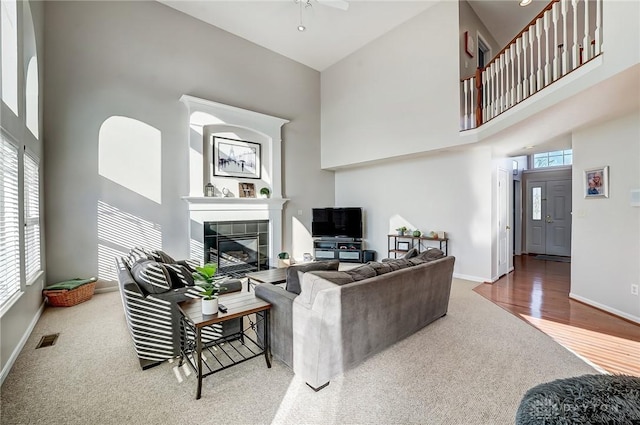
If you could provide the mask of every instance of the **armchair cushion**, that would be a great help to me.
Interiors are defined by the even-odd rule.
[[[148,294],[160,294],[168,291],[172,289],[172,284],[170,275],[164,265],[148,259],[139,259],[131,266],[131,274],[136,283]]]

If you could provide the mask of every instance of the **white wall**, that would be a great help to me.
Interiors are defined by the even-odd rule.
[[[492,238],[491,207],[492,161],[490,148],[482,148],[463,152],[450,152],[429,156],[415,157],[345,170],[336,170],[336,206],[360,206],[364,208],[366,220],[365,225],[366,249],[376,250],[378,259],[387,257],[387,235],[394,232],[395,228],[402,226],[423,231],[440,230],[445,231],[450,239],[450,255],[456,256],[455,273],[458,277],[487,282],[491,277],[491,246]]]
[[[624,317],[640,322],[640,297],[631,295],[630,284],[640,285],[640,208],[630,206],[630,190],[640,188],[640,110],[623,116],[573,132],[573,226],[571,278],[571,296]],[[609,165],[609,199],[584,199],[583,170]]]
[[[458,1],[441,1],[414,18],[377,39],[326,70],[322,74],[322,168],[332,168],[427,151],[458,143],[459,119],[459,85]]]
[[[103,279],[114,278],[113,259],[118,252],[128,251],[135,243],[152,248],[161,247],[174,257],[189,257],[189,218],[187,204],[179,198],[189,194],[189,141],[187,108],[178,100],[185,94],[292,120],[283,129],[283,196],[291,198],[284,213],[285,222],[291,220],[294,214],[310,227],[310,209],[318,203],[333,204],[333,172],[320,171],[320,77],[318,72],[156,2],[45,2],[46,16],[45,36],[47,41],[45,127],[47,253],[50,259],[46,279],[51,282],[72,277],[98,275]],[[103,122],[111,116],[124,116],[140,122],[160,135],[155,149],[147,149],[148,154],[133,158],[134,165],[117,170],[124,174],[140,166],[133,178],[141,178],[145,170],[156,170],[144,182],[160,195],[158,200],[99,174],[99,131]],[[283,238],[286,251],[291,244],[292,232],[287,227]],[[122,148],[122,158],[129,160],[127,148]]]

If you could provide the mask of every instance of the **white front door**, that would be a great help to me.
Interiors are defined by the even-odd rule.
[[[571,180],[558,180],[556,181],[527,181],[526,247],[528,253],[569,256],[571,255]]]

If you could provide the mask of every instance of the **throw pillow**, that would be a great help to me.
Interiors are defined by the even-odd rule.
[[[301,291],[299,276],[298,271],[303,273],[311,271],[333,270],[337,272],[339,265],[339,260],[331,260],[329,261],[316,261],[288,267],[286,273],[286,284],[285,289],[288,291],[299,295]]]
[[[151,251],[151,254],[157,262],[159,262],[167,264],[176,264],[177,262],[169,255],[163,251],[161,250],[153,250],[155,251]]]
[[[372,261],[371,261],[366,264],[368,265],[374,269],[376,273],[376,275],[380,275],[393,271],[393,270],[389,264]]]
[[[191,271],[186,267],[182,265],[176,264],[163,264],[168,273],[170,277],[171,285],[173,289],[179,288],[187,286],[194,286],[194,280]]]
[[[145,291],[150,294],[158,294],[166,292],[172,289],[172,285],[170,276],[163,264],[147,259],[140,259],[134,263],[131,269],[131,275],[139,286]]]
[[[424,259],[416,257],[408,260],[412,265],[418,265],[423,264],[429,262]]]
[[[410,259],[417,256],[418,254],[418,252],[416,248],[412,248],[407,252],[406,252],[402,258],[403,259]]]
[[[342,285],[354,282],[354,278],[348,273],[344,271],[312,271],[308,273],[324,278],[324,279],[329,281],[338,285]]]
[[[347,271],[346,273],[350,274],[353,277],[354,281],[358,281],[370,278],[376,276],[376,272],[373,267],[366,264]]]
[[[444,252],[439,249],[435,248],[430,248],[425,251],[419,254],[418,257],[423,259],[426,261],[432,261],[441,258],[445,257]]]

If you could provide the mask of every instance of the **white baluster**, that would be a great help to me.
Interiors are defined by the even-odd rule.
[[[591,57],[591,42],[589,33],[590,29],[589,18],[589,4],[588,0],[584,0],[584,29],[583,48],[582,63],[587,62]]]
[[[482,112],[483,110],[482,117],[482,123],[486,122],[488,119],[489,103],[488,99],[489,87],[488,77],[489,73],[489,68],[485,68],[481,74],[482,76],[482,82],[483,88],[482,92],[483,98],[482,107],[483,105]]]
[[[517,64],[517,76],[516,80],[517,84],[516,91],[516,103],[519,103],[522,99],[522,73],[521,50],[521,46],[524,33],[520,38],[516,39],[515,46],[516,50]]]
[[[595,55],[601,54],[602,50],[602,33],[601,22],[602,16],[601,18],[602,8],[602,0],[596,0],[596,13],[595,44]]]
[[[537,52],[537,58],[536,87],[536,91],[537,91],[543,88],[542,77],[543,68],[542,63],[542,46],[540,40],[541,40],[542,24],[542,19],[538,19],[536,22],[536,30]]]
[[[550,51],[549,38],[549,30],[551,15],[551,11],[547,10],[544,14],[543,20],[544,20],[545,46],[545,60],[543,80],[543,86],[548,85],[551,81],[551,65],[550,56],[549,49]]]
[[[504,86],[503,82],[504,78],[504,56],[502,53],[497,59],[497,73],[498,83],[497,87],[498,91],[497,115],[503,112],[504,106],[503,108],[504,94]]]
[[[469,128],[468,123],[468,101],[469,103],[468,96],[468,79],[466,79],[462,81],[463,87],[463,91],[464,107],[464,111],[462,127],[465,130]]]
[[[526,30],[523,34],[523,40],[522,44],[523,54],[523,68],[524,66],[523,73],[523,91],[522,96],[523,94],[522,100],[526,99],[529,95],[529,81],[528,76],[529,76],[527,56],[527,50],[528,42],[530,35]]]
[[[554,33],[553,44],[553,67],[552,65],[553,73],[553,81],[559,78],[559,70],[558,68],[559,64],[558,51],[557,46],[559,45],[558,40],[558,30],[559,8],[559,3],[554,3],[552,7],[552,17]]]
[[[563,19],[563,27],[562,60],[562,66],[561,75],[567,74],[568,68],[568,34],[567,24],[568,6],[569,0],[561,0],[561,8]]]
[[[511,72],[510,70],[511,80],[509,86],[510,97],[509,102],[510,100],[510,107],[515,105],[515,75],[516,66],[515,62],[516,58],[515,51],[516,47],[515,43],[512,43],[509,48],[509,52],[511,59]]]
[[[497,115],[498,99],[498,90],[499,86],[498,81],[498,69],[497,60],[492,63],[492,84],[493,88],[492,103],[493,104],[492,111],[492,117],[495,117]]]
[[[530,25],[529,36],[530,60],[531,70],[529,81],[530,86],[529,91],[529,95],[535,94],[536,89],[535,85],[536,83],[535,74],[536,74],[535,70],[534,49],[533,49],[535,38],[535,24],[531,26]]]
[[[475,77],[471,77],[470,81],[470,121],[469,128],[475,128],[476,118],[475,120],[476,112],[476,98]]]
[[[572,0],[573,12],[573,33],[572,56],[572,70],[577,68],[579,65],[579,55],[578,34],[578,24],[577,26],[578,18],[578,6],[579,0]]]
[[[510,78],[510,69],[511,65],[509,51],[507,48],[503,54],[504,58],[504,90],[503,95],[504,93],[503,111],[508,109],[510,106],[510,88],[509,84]]]

